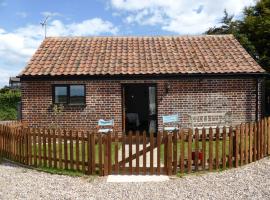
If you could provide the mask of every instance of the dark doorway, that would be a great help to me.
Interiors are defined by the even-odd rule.
[[[156,97],[156,85],[150,84],[124,84],[123,87],[123,110],[124,130],[126,133],[130,131],[146,131],[147,133],[151,132],[156,133],[157,129],[157,120]]]

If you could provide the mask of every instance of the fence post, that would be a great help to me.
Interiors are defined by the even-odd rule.
[[[226,169],[226,163],[227,159],[226,154],[226,140],[227,136],[226,132],[226,128],[224,125],[223,129],[222,138],[222,166],[223,170]]]
[[[267,133],[268,140],[267,144],[268,150],[268,155],[270,155],[270,117],[268,117],[268,122],[267,126],[268,124],[267,130],[268,128],[268,133],[267,131],[268,135]]]
[[[192,129],[189,129],[188,136],[188,173],[190,173],[192,169],[191,170],[192,162]]]
[[[235,143],[234,141],[234,145],[235,153],[234,151],[235,155],[235,166],[237,169],[239,162],[239,156],[238,158],[239,154],[239,126],[236,126],[235,139],[234,138]]]
[[[185,167],[184,163],[185,157],[185,134],[183,129],[181,129],[180,134],[180,147],[181,145],[180,150],[180,172],[183,173],[184,173],[184,169]]]
[[[215,151],[215,169],[218,170],[220,166],[219,153],[219,139],[220,135],[219,133],[220,129],[218,126],[216,129],[216,136],[215,141],[216,139],[215,146],[216,146]]]
[[[253,161],[252,158],[254,150],[253,147],[253,124],[251,121],[249,124],[249,161],[252,162]]]
[[[168,134],[167,147],[167,153],[166,151],[167,155],[167,172],[169,176],[172,175],[172,134]]]
[[[199,137],[198,128],[196,128],[195,131],[195,160],[194,158],[195,162],[195,171],[198,171],[198,162],[199,158],[198,160],[199,156]]]
[[[233,150],[233,129],[231,126],[229,129],[229,154],[228,158],[229,168],[232,168],[233,165],[232,164]]]
[[[104,135],[103,138],[104,138],[103,143],[104,141],[104,176],[107,176],[108,174],[108,135]]]
[[[209,129],[209,171],[212,171],[213,167],[213,131],[211,126]]]

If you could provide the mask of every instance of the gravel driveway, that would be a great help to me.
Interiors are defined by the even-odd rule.
[[[217,173],[209,173],[198,175],[190,175],[183,178],[174,178],[170,181],[157,183],[106,183],[106,178],[102,177],[90,178],[92,177],[73,177],[57,175],[53,175],[19,167],[8,164],[0,164],[0,199],[145,199],[187,199],[185,198],[194,199],[270,199],[270,159],[266,158],[259,161],[240,168]]]

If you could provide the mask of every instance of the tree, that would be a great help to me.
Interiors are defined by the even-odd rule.
[[[240,32],[245,33],[245,34],[248,39],[254,46],[258,55],[256,55],[256,58],[259,63],[270,70],[270,0],[260,0],[262,1],[258,1],[256,5],[252,7],[249,7],[244,10],[244,14],[243,23],[242,23],[240,28]]]
[[[233,34],[243,46],[258,63],[266,69],[270,71],[270,0],[259,0],[255,6],[248,7],[244,9],[243,14],[243,18],[240,20],[234,20],[232,15],[230,15],[224,10],[224,16],[221,22],[221,27],[216,27],[210,28],[205,34]]]
[[[233,21],[234,15],[229,15],[227,11],[225,9],[224,11],[224,16],[221,21],[221,26],[219,27],[215,27],[211,28],[210,27],[208,31],[206,31],[206,34],[233,34],[237,32],[238,30],[238,21]]]

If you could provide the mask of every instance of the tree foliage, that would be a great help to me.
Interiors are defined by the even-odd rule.
[[[17,105],[20,100],[21,95],[20,91],[16,90],[11,90],[7,88],[5,88],[0,90],[0,120],[15,120],[17,117]]]
[[[270,71],[270,0],[259,0],[255,6],[248,7],[244,9],[243,14],[243,18],[240,20],[234,20],[234,16],[228,14],[225,9],[223,18],[221,21],[221,27],[216,27],[210,28],[205,34],[233,34],[243,46],[251,55],[255,59],[256,59],[258,63],[266,69]]]

